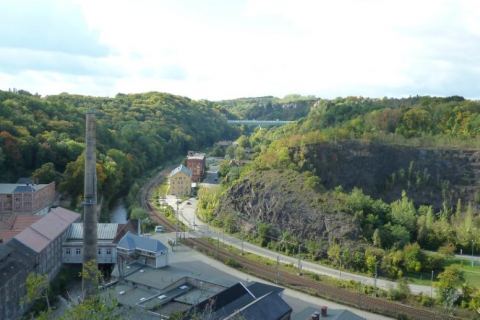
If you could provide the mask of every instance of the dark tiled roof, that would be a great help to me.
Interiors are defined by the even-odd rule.
[[[229,319],[238,313],[246,320],[254,320],[258,319],[267,320],[277,320],[292,312],[290,306],[277,294],[284,290],[278,287],[262,284],[255,285],[255,283],[251,284],[247,289],[242,283],[238,283],[201,302],[190,309],[185,315],[183,319],[189,319],[195,314],[200,314],[206,310],[210,310],[209,320]],[[264,292],[268,293],[256,297],[250,289],[251,286],[257,293]]]
[[[234,314],[240,314],[242,319],[249,320],[254,320],[258,319],[267,320],[278,320],[282,319],[293,311],[291,308],[277,293],[271,292],[246,305]]]
[[[137,250],[135,249],[141,250],[158,253],[156,252],[168,251],[167,247],[158,240],[146,237],[142,237],[134,234],[128,231],[122,238],[118,243],[117,247],[128,250]]]
[[[261,297],[267,294],[272,292],[277,294],[281,293],[284,289],[280,287],[275,286],[259,282],[253,282],[247,286],[248,290],[257,298]]]
[[[211,310],[212,313],[210,317],[211,320],[223,319],[244,306],[255,300],[255,297],[247,290],[243,284],[238,283],[232,286],[201,302],[190,309],[184,317],[183,319],[190,319],[195,313],[200,314],[206,310]]]
[[[171,177],[175,175],[180,172],[184,173],[185,174],[190,177],[192,176],[192,171],[187,167],[182,164],[183,165],[181,165],[177,167],[173,170],[171,172],[169,176],[170,177]]]
[[[13,193],[20,193],[35,192],[35,188],[29,185],[21,185],[23,186],[18,186],[14,189]]]

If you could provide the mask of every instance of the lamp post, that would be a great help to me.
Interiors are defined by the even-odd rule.
[[[471,264],[472,268],[474,265],[474,240],[471,240],[472,244],[472,249],[471,258],[472,256]]]

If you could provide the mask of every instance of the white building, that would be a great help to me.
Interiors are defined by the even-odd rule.
[[[114,241],[119,230],[119,224],[115,223],[97,223],[97,263],[104,264],[115,264],[117,259],[116,250],[116,244]],[[73,223],[68,230],[67,237],[62,246],[62,262],[68,264],[81,264],[83,261],[83,223]]]
[[[158,240],[136,235],[130,232],[127,232],[118,243],[117,248],[117,252],[120,259],[127,263],[136,262],[155,268],[160,268],[168,265],[168,248]]]

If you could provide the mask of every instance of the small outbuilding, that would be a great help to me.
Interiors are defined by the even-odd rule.
[[[120,259],[119,264],[137,262],[153,268],[160,268],[168,265],[168,248],[163,243],[158,240],[142,236],[136,235],[130,232],[127,232],[118,243],[117,248],[117,258]]]

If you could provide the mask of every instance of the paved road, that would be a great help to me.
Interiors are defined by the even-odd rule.
[[[204,278],[211,282],[227,286],[229,286],[239,281],[245,282],[256,281],[273,285],[277,285],[242,272],[236,269],[230,267],[218,261],[182,245],[176,246],[174,252],[169,253],[170,267],[183,269],[191,271],[194,277],[200,279]],[[315,311],[320,310],[321,306],[328,306],[330,316],[334,316],[344,309],[347,309],[368,320],[387,320],[391,318],[361,310],[316,297],[294,290],[286,288],[282,295],[285,300],[293,309],[292,320],[306,320]],[[154,238],[164,242],[175,237],[175,233],[158,233],[151,236]]]
[[[246,251],[276,261],[277,257],[281,263],[292,264],[298,267],[299,259],[284,255],[250,243],[242,241],[239,239],[223,233],[218,230],[213,228],[199,220],[195,215],[197,201],[194,197],[180,204],[179,205],[179,219],[191,229],[190,236],[197,237],[209,237],[217,239],[227,244]],[[366,285],[375,286],[375,279],[370,277],[346,272],[314,263],[301,260],[300,265],[302,269],[315,273],[345,280],[353,280]],[[417,294],[422,293],[428,295],[435,292],[430,286],[410,284],[410,289],[412,293]],[[396,286],[396,282],[383,279],[376,279],[377,287],[384,289],[388,289]],[[167,196],[167,201],[174,204],[177,200],[172,196],[170,200]]]

